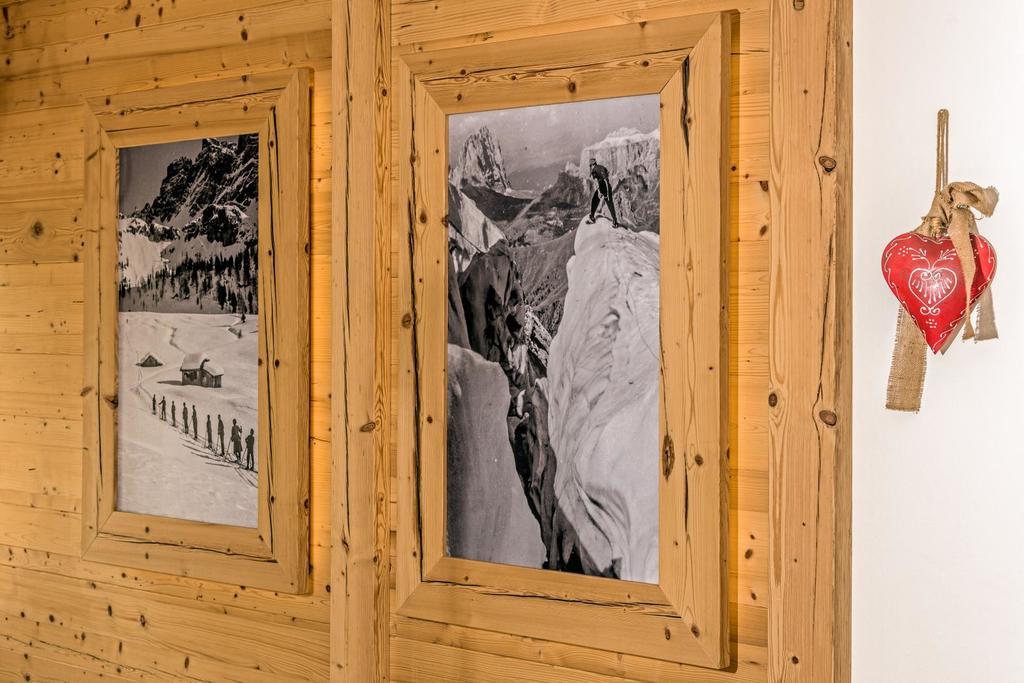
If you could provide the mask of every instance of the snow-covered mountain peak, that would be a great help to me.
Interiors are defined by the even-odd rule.
[[[258,196],[258,135],[240,135],[236,141],[212,138],[202,139],[200,150],[194,159],[183,156],[169,163],[156,198],[131,216],[154,224],[159,223],[179,231],[196,229],[196,222],[213,206],[235,205],[244,215],[253,213],[249,210],[256,204]],[[230,241],[238,236],[232,233]]]

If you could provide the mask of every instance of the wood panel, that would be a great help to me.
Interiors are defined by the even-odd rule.
[[[736,10],[732,28],[728,257],[729,533],[731,651],[733,667],[716,671],[392,614],[389,643],[380,643],[379,624],[387,605],[362,601],[358,614],[344,605],[337,607],[347,618],[343,643],[335,633],[336,659],[359,658],[365,678],[347,678],[339,667],[336,680],[500,680],[841,681],[849,679],[848,580],[848,412],[850,388],[847,351],[838,333],[848,329],[849,281],[848,164],[850,0],[808,3],[785,0],[604,0],[522,0],[510,4],[481,0],[391,1],[391,32],[382,32],[379,13],[348,14],[336,25],[335,48],[348,59],[377,59],[358,75],[339,71],[343,86],[385,85],[383,65],[388,63],[387,46],[404,57],[436,51],[711,11]],[[388,480],[388,513],[372,518],[377,525],[408,506],[412,483],[401,477]],[[347,483],[350,506],[367,493],[357,487],[379,483],[363,475]],[[411,370],[394,354],[393,386],[399,391],[408,382]],[[409,592],[392,567],[388,572],[393,597]],[[409,324],[399,300],[392,310],[393,330]],[[782,468],[781,451],[796,446],[797,464]],[[829,177],[818,156],[837,160],[841,170]],[[829,469],[821,481],[808,478],[814,461]],[[347,115],[372,103],[348,100],[343,108]],[[388,448],[392,472],[401,446],[393,439]],[[403,244],[394,244],[396,271],[403,267]],[[397,106],[390,123],[396,129],[407,113]],[[390,553],[407,550],[392,534]],[[401,220],[407,207],[392,205],[394,220]],[[348,520],[374,511],[352,509]],[[826,516],[811,526],[813,508]],[[784,400],[783,385],[796,393]],[[349,207],[367,199],[347,199]],[[818,287],[808,294],[807,281]]]
[[[433,625],[415,619],[397,618],[392,625],[390,672],[398,681],[433,675],[430,664],[447,652],[443,648],[428,656],[432,644],[416,645],[427,659],[407,656],[409,640],[426,640],[470,650],[468,643],[486,643],[488,650],[500,640],[503,659],[459,657],[458,678],[466,680],[492,680],[496,661],[506,673],[515,671],[519,661],[540,659],[555,666],[552,678],[574,676],[566,667],[613,676],[674,680],[764,680],[767,664],[767,492],[767,435],[764,398],[767,385],[767,365],[745,367],[736,350],[742,345],[758,350],[759,358],[767,358],[768,203],[767,199],[768,113],[767,2],[746,3],[733,23],[731,135],[730,151],[734,165],[729,168],[730,228],[729,318],[730,468],[734,485],[730,497],[734,533],[729,538],[730,562],[734,568],[729,584],[733,669],[720,673],[594,650],[464,628]],[[560,3],[557,12],[547,3],[518,3],[504,7],[472,2],[442,2],[429,4],[394,3],[392,43],[416,50],[416,42],[442,41],[449,48],[474,43],[476,37],[492,37],[491,26],[525,33],[542,32],[546,22],[573,21],[582,29],[593,25],[591,17],[621,10],[624,22],[649,16],[664,16],[665,2],[650,10],[638,10],[634,2],[613,2],[594,7],[586,3]],[[364,630],[347,632],[345,646],[358,657],[379,653],[367,665],[380,676],[380,645],[374,633]],[[700,2],[701,11],[730,9],[729,4]],[[399,480],[391,479],[392,506],[398,506],[397,491],[404,490]],[[402,245],[395,244],[394,258],[400,262]],[[435,22],[435,17],[444,14],[453,24]],[[402,218],[404,207],[394,206],[396,220]],[[445,640],[442,635],[458,631],[458,638]],[[403,325],[396,308],[392,324]],[[360,35],[379,37],[364,27]],[[399,369],[396,382],[403,383],[405,374]],[[348,44],[344,35],[338,37],[342,48]],[[389,448],[394,459],[396,443]]]
[[[387,132],[390,115],[390,73],[384,56],[390,28],[390,12],[386,0],[355,2],[333,0],[332,28],[336,49],[333,70],[335,128],[338,136],[334,145],[333,290],[336,306],[333,324],[334,400],[332,423],[339,434],[333,444],[332,575],[340,585],[331,597],[331,680],[378,681],[387,679],[388,625],[388,592],[388,499],[377,494],[390,479],[387,436],[390,417],[385,398],[390,370],[390,313],[378,291],[388,286],[391,256],[387,227],[390,216],[390,147]]]
[[[178,0],[174,2],[132,3],[121,0],[28,0],[6,4],[0,23],[4,36],[0,47],[0,273],[0,680],[231,680],[246,681],[325,680],[329,677],[331,300],[331,105],[329,0]],[[85,237],[83,99],[303,66],[313,68],[311,164],[311,363],[310,490],[312,593],[287,595],[240,585],[197,580],[79,559],[81,463],[81,405],[84,280],[82,259]]]
[[[852,0],[830,0],[798,7],[785,0],[772,0],[771,42],[787,49],[771,53],[772,68],[770,170],[771,218],[776,233],[771,241],[769,318],[770,348],[769,367],[770,601],[771,629],[780,641],[771,653],[769,669],[772,680],[843,683],[850,680],[852,360],[851,282],[852,252]]]

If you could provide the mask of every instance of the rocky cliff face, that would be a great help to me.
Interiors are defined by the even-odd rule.
[[[229,207],[235,207],[244,215],[258,198],[258,136],[254,134],[238,136],[237,142],[211,138],[203,139],[200,152],[195,159],[183,157],[172,162],[168,167],[157,196],[136,213],[137,218],[179,229],[202,218],[204,212],[211,207],[220,207],[222,213]],[[236,229],[245,221],[239,220],[232,227]],[[193,232],[202,227],[200,223],[192,227]],[[254,219],[246,223],[252,226]]]
[[[453,184],[448,185],[448,208],[447,221],[449,240],[449,251],[452,257],[452,264],[458,273],[464,272],[476,254],[487,252],[504,237],[503,232],[478,207],[475,202]]]
[[[485,187],[503,194],[512,191],[506,172],[500,146],[488,127],[483,127],[466,139],[458,159],[450,172],[450,180],[457,188],[465,185]]]
[[[502,369],[495,363],[487,361],[471,350],[450,344],[448,350],[447,531],[446,536],[449,554],[469,559],[541,568],[546,555],[538,522],[523,494],[512,451],[505,429],[509,400],[509,387]]]
[[[586,552],[587,573],[608,574],[633,581],[656,582],[658,577],[658,516],[659,276],[659,240],[656,234],[613,229],[608,221],[600,218],[595,225],[581,224],[576,234],[575,255],[568,264],[568,291],[561,325],[551,344],[547,373],[548,431],[557,462],[553,485],[555,498]]]
[[[608,134],[604,140],[584,148],[581,154],[579,167],[585,173],[591,158],[607,168],[612,179],[616,182],[629,175],[639,174],[649,185],[656,182],[660,167],[660,132],[657,128],[649,133],[642,133],[634,129],[624,128]]]
[[[552,335],[556,333],[562,318],[564,301],[568,285],[566,266],[573,253],[575,235],[574,231],[548,241],[512,247],[512,253],[520,269],[524,301]]]
[[[513,396],[518,394],[544,373],[550,337],[524,301],[519,270],[506,243],[500,242],[489,251],[475,256],[465,271],[457,279],[464,321],[455,325],[458,330],[464,325],[468,347],[487,360],[497,363],[505,373]],[[456,343],[456,339],[449,338],[449,342]]]

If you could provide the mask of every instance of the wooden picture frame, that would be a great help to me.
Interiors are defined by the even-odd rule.
[[[728,101],[731,28],[729,14],[719,12],[557,32],[449,49],[407,50],[398,59],[395,108],[399,138],[396,158],[394,236],[403,246],[396,267],[399,307],[413,312],[398,332],[397,437],[397,560],[394,605],[399,615],[714,668],[729,665],[728,572],[727,361]],[[659,491],[659,584],[648,584],[481,562],[445,556],[446,343],[447,271],[447,114],[589,100],[641,94],[661,94],[661,330],[662,344]]]
[[[95,98],[86,101],[85,144],[86,217],[88,232],[86,255],[84,434],[82,556],[88,560],[293,593],[305,593],[309,586],[309,335],[310,75],[307,69],[290,70]],[[258,526],[249,528],[118,511],[117,493],[118,148],[243,133],[259,133],[259,289]]]

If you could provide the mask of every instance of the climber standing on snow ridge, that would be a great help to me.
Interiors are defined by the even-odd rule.
[[[592,225],[595,221],[595,216],[601,200],[603,199],[609,210],[614,227],[619,227],[612,192],[608,171],[606,167],[597,163],[594,158],[590,158],[589,163],[590,175],[596,182],[596,187],[592,197],[590,213],[587,223]]]

